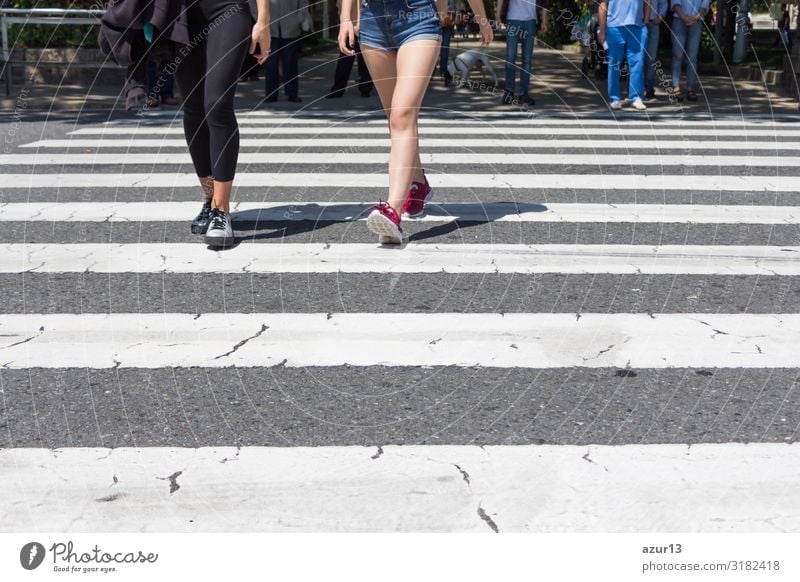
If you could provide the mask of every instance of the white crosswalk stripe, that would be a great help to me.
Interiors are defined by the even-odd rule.
[[[426,214],[412,220],[416,222],[489,221],[493,222],[652,223],[745,224],[800,224],[800,206],[767,206],[679,204],[630,204],[620,205],[579,203],[571,204],[559,203],[535,204],[520,202],[516,203],[488,203],[484,204],[454,203],[431,204],[426,210]],[[197,202],[129,202],[15,203],[0,204],[0,222],[162,222],[190,215],[197,210]],[[242,221],[267,222],[276,221],[342,221],[365,220],[371,203],[342,201],[305,203],[247,202],[233,203],[232,210],[235,219]]]
[[[687,176],[663,174],[654,175],[638,174],[509,174],[440,174],[435,177],[437,187],[473,189],[513,189],[522,192],[533,189],[607,190],[662,190],[686,192],[689,188]],[[150,173],[61,173],[47,174],[1,173],[0,180],[8,190],[40,188],[137,188],[142,189],[190,187],[197,187],[197,176],[193,173],[154,172]],[[241,174],[236,181],[237,188],[322,187],[341,188],[350,187],[387,188],[388,176],[377,166],[372,173],[288,172],[254,172]],[[800,180],[795,176],[711,175],[694,175],[690,177],[693,190],[749,192],[800,192]],[[325,169],[330,169],[336,162],[331,162]]]
[[[644,153],[662,150],[688,150],[725,151],[727,156],[750,150],[774,152],[790,152],[800,149],[800,141],[755,140],[741,141],[659,139],[655,140],[619,139],[614,140],[602,139],[580,140],[560,139],[557,134],[554,139],[515,138],[513,133],[501,138],[479,137],[474,139],[464,140],[457,138],[427,138],[420,144],[423,152],[429,149],[446,149],[458,152],[469,152],[484,148],[511,148],[584,149],[592,152],[610,149]],[[22,149],[71,148],[127,149],[136,148],[151,148],[157,151],[164,148],[187,148],[184,138],[165,137],[152,139],[142,137],[122,138],[78,138],[41,140],[22,145]],[[244,148],[337,148],[345,152],[353,147],[339,138],[311,136],[304,138],[241,138],[240,145]],[[357,139],[358,148],[390,148],[389,138],[373,137]]]
[[[33,158],[28,154],[21,154],[0,156],[0,165],[35,167],[85,165],[99,166],[108,165],[184,165],[192,163],[188,154],[160,154],[157,159],[148,153],[127,153],[122,160],[118,154],[77,154],[39,154]],[[624,155],[607,154],[597,150],[594,154],[572,154],[569,159],[570,166],[689,166],[718,167],[734,160],[721,155],[654,155],[632,151]],[[488,153],[464,153],[456,154],[438,153],[428,154],[422,153],[421,162],[427,165],[479,165],[483,166],[510,165],[529,167],[540,165],[564,165],[564,156],[559,154],[517,153],[492,154]],[[242,153],[239,158],[240,164],[296,164],[317,166],[327,164],[388,164],[388,153],[350,153],[341,151],[326,153],[306,153],[302,156],[290,153]],[[740,167],[781,168],[800,168],[800,159],[774,156],[750,156],[735,160]]]
[[[387,188],[388,139],[385,119],[346,112],[290,116],[259,111],[239,114],[243,140],[232,210],[241,244],[216,252],[189,235],[188,223],[200,207],[187,189],[199,191],[175,111],[73,126],[61,138],[42,137],[0,157],[0,281],[6,298],[0,316],[0,429],[0,482],[11,484],[0,506],[0,531],[275,531],[454,530],[463,531],[767,531],[800,529],[798,454],[800,342],[800,182],[797,175],[800,126],[792,117],[637,118],[494,115],[471,119],[425,118],[421,124],[421,157],[438,198],[413,224],[412,241],[399,248],[382,247],[365,235],[364,217]],[[529,245],[519,234],[535,228],[571,239]],[[456,292],[466,298],[454,309],[447,298]],[[492,508],[491,520],[476,517],[479,508]],[[114,475],[113,495],[102,484]]]
[[[1,345],[6,368],[79,367],[101,368],[120,367],[152,368],[171,367],[270,366],[278,364],[294,367],[323,366],[399,366],[410,360],[421,366],[483,366],[537,368],[588,367],[655,368],[678,367],[800,367],[800,314],[766,315],[713,314],[698,316],[683,314],[584,314],[580,319],[570,314],[226,314],[185,314],[50,314],[0,315]]]
[[[599,273],[634,274],[777,275],[800,276],[800,247],[697,245],[593,245],[449,244],[445,245],[407,244],[401,251],[392,252],[372,244],[306,244],[286,243],[268,246],[244,244],[233,250],[217,251],[216,261],[198,261],[196,244],[123,243],[119,244],[32,244],[1,244],[0,273],[26,272],[53,273],[352,273],[496,273],[525,274],[548,273],[595,274]]]

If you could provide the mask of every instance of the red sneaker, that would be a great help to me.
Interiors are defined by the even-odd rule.
[[[409,193],[403,208],[403,212],[407,217],[412,218],[418,217],[424,213],[426,203],[432,199],[432,190],[427,180],[427,177],[423,174],[424,182],[412,182]]]
[[[400,226],[401,219],[397,213],[388,203],[381,201],[378,205],[371,207],[371,211],[367,219],[367,225],[370,231],[379,235],[379,240],[380,244],[402,244],[404,236],[403,232]]]

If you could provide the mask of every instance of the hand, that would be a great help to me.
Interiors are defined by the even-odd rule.
[[[350,56],[354,56],[355,52],[352,47],[355,45],[355,33],[353,24],[351,20],[345,20],[341,22],[338,36],[339,50],[344,54]]]
[[[605,44],[606,36],[606,31],[602,28],[601,28],[598,33],[597,41],[598,43],[601,47]]]
[[[250,54],[254,55],[259,65],[263,64],[266,60],[270,52],[271,36],[269,24],[264,22],[257,22],[253,27],[249,52]],[[258,52],[255,51],[258,47]]]
[[[494,32],[492,28],[487,19],[483,18],[480,22],[480,26],[481,46],[485,46],[489,45],[492,41],[494,37]]]
[[[541,23],[539,30],[539,31],[543,33],[547,33],[548,29],[547,19],[544,19]]]

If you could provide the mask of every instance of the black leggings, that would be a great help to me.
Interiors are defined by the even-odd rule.
[[[214,180],[226,182],[234,179],[239,150],[239,131],[233,105],[237,82],[251,41],[252,19],[247,0],[189,0],[188,19],[192,45],[186,48],[174,75],[184,97],[184,131],[195,170],[199,177],[213,176]]]

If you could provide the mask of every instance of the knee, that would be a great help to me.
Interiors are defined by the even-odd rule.
[[[393,106],[390,115],[390,128],[392,132],[404,132],[414,128],[416,126],[417,118],[417,112],[416,108],[410,107],[399,107]]]
[[[235,123],[235,117],[233,105],[225,100],[219,99],[213,99],[205,104],[205,117],[209,125],[220,126],[229,126],[233,120]]]

